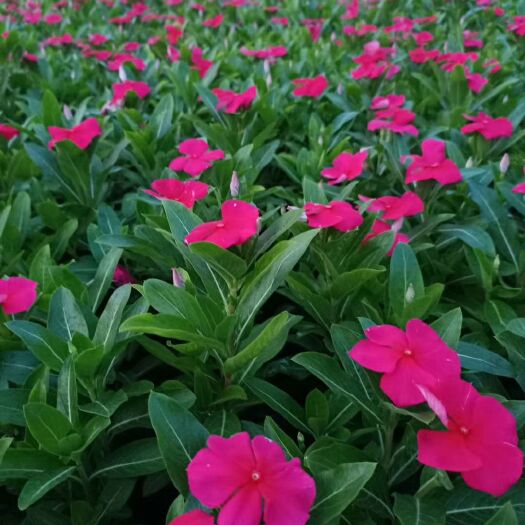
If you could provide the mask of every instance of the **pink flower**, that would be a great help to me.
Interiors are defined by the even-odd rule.
[[[43,21],[46,25],[50,25],[59,24],[62,22],[62,17],[60,14],[56,13],[52,13],[45,16],[44,15]]]
[[[116,53],[111,61],[108,62],[108,69],[111,71],[118,71],[121,67],[127,63],[131,63],[137,70],[142,71],[147,67],[143,60],[132,55],[127,53]]]
[[[370,199],[360,196],[360,200],[371,203],[366,210],[373,213],[382,212],[382,220],[397,220],[405,217],[412,216],[424,212],[424,203],[416,193],[410,191],[405,193],[401,197],[387,196],[374,199]]]
[[[215,88],[210,91],[218,98],[217,109],[219,110],[223,110],[227,113],[234,114],[243,109],[247,109],[251,106],[257,95],[257,91],[256,86],[252,86],[244,92],[239,94],[232,91],[219,88]]]
[[[197,242],[209,242],[226,249],[232,246],[241,245],[257,234],[258,228],[259,211],[256,206],[239,200],[229,200],[224,202],[221,208],[222,220],[205,223],[199,225],[192,230],[185,238],[185,243],[190,244]]]
[[[222,24],[224,19],[224,15],[220,14],[210,19],[204,20],[201,24],[205,27],[218,28]]]
[[[137,282],[128,269],[121,265],[118,265],[115,270],[113,277],[113,282],[120,286],[127,284],[133,284]]]
[[[140,81],[134,81],[128,80],[121,83],[114,83],[112,87],[113,89],[113,97],[111,103],[114,107],[125,100],[126,96],[130,91],[136,94],[138,98],[142,99],[151,93],[151,89],[147,83]]]
[[[182,171],[193,177],[199,176],[203,172],[211,167],[214,161],[219,160],[224,158],[224,152],[221,150],[209,150],[208,145],[203,139],[189,139],[181,143],[178,147],[179,152],[186,156],[178,157],[171,161],[169,168],[174,171]]]
[[[457,378],[441,381],[430,390],[431,406],[436,406],[439,417],[447,431],[420,430],[417,436],[419,453],[418,458],[421,463],[438,469],[461,473],[465,483],[474,489],[489,493],[494,496],[501,496],[520,479],[523,471],[523,454],[519,447],[515,418],[500,402],[491,397],[482,395],[470,384]]]
[[[479,132],[485,139],[490,140],[499,138],[512,136],[513,131],[513,127],[512,123],[509,119],[501,117],[499,118],[493,118],[481,111],[477,116],[473,116],[463,115],[466,119],[472,122],[461,128],[462,134],[469,134]]]
[[[398,134],[409,134],[415,136],[419,135],[418,129],[412,124],[416,117],[415,113],[407,109],[401,108],[397,108],[394,110],[385,110],[385,112],[380,111],[376,114],[376,118],[370,121],[368,125],[368,131],[376,131],[382,129],[386,129]]]
[[[372,101],[370,108],[375,111],[378,110],[392,110],[392,115],[394,115],[396,111],[394,110],[400,109],[405,103],[406,99],[404,95],[391,94],[386,96],[376,96]]]
[[[525,194],[525,182],[523,182],[518,184],[513,187],[512,192],[520,194]]]
[[[264,49],[252,50],[245,47],[241,47],[240,51],[243,55],[251,57],[255,57],[264,60],[269,60],[273,62],[275,61],[272,59],[283,57],[287,55],[287,48],[283,46],[275,46]]]
[[[297,96],[304,97],[313,97],[313,98],[321,96],[328,87],[328,81],[324,75],[322,75],[312,78],[301,78],[295,79],[291,82],[297,87],[293,90],[293,94]]]
[[[323,177],[330,179],[329,185],[335,185],[345,181],[350,181],[361,175],[363,171],[365,162],[368,156],[368,151],[363,151],[355,154],[348,152],[344,152],[340,154],[334,159],[332,167],[326,168],[321,171]]]
[[[203,199],[208,195],[209,186],[204,183],[196,181],[189,181],[185,182],[175,179],[159,179],[152,182],[151,189],[143,190],[147,193],[160,200],[174,200],[181,203],[189,209],[193,208],[195,202]]]
[[[37,297],[36,289],[38,285],[37,282],[21,277],[11,277],[0,280],[0,304],[5,315],[15,314],[27,311],[31,308],[36,301]]]
[[[308,225],[313,228],[327,228],[332,227],[342,232],[345,232],[357,229],[363,222],[363,218],[357,210],[349,203],[342,201],[331,201],[328,205],[313,203],[306,203],[304,207]]]
[[[213,66],[213,62],[209,60],[203,58],[203,52],[201,48],[196,47],[192,49],[191,59],[193,64],[192,69],[198,71],[200,78],[204,78],[209,69]]]
[[[86,149],[94,139],[102,134],[102,131],[97,119],[92,117],[86,120],[80,124],[70,129],[51,126],[47,129],[52,137],[48,144],[49,149],[53,149],[56,144],[63,141],[69,141],[73,143],[80,149]]]
[[[405,331],[391,325],[372,326],[364,331],[367,339],[359,342],[349,352],[349,357],[364,367],[374,371],[383,373],[380,383],[380,387],[396,406],[403,407],[411,406],[423,403],[425,399],[418,386],[433,387],[439,379],[443,379],[448,377],[459,378],[461,367],[457,353],[446,345],[432,328],[420,320],[415,319],[408,322]]]
[[[420,47],[409,51],[410,60],[415,63],[425,63],[431,61],[437,60],[440,56],[440,50],[434,49],[428,50],[422,47]]]
[[[22,55],[22,58],[27,61],[30,62],[36,63],[39,59],[37,55],[35,54],[29,53],[25,51],[24,51]]]
[[[396,74],[399,70],[399,66],[395,66],[390,62],[390,58],[395,52],[393,47],[389,48],[382,48],[378,41],[371,41],[364,45],[363,54],[353,59],[360,66],[353,70],[351,74],[355,80],[363,78],[372,79],[377,78],[386,72],[386,78],[390,78]]]
[[[410,243],[410,239],[406,234],[400,233],[386,222],[378,219],[372,224],[371,230],[365,237],[363,241],[363,245],[372,239],[387,232],[395,231],[394,241],[393,241],[392,245],[386,255],[391,257],[395,249],[398,244],[406,243]]]
[[[105,36],[101,34],[91,34],[89,37],[89,41],[92,45],[97,46],[103,45],[105,43],[109,40],[108,37]]]
[[[19,135],[19,130],[15,128],[8,125],[2,124],[0,122],[0,136],[3,136],[6,140],[10,140],[15,137]]]
[[[459,167],[451,160],[446,158],[446,146],[445,142],[434,139],[428,139],[422,142],[422,155],[410,155],[412,162],[408,167],[405,181],[407,184],[425,180],[435,180],[442,184],[452,184],[462,181],[462,176]]]
[[[464,41],[464,45],[465,47],[476,48],[482,48],[483,46],[483,42],[479,37],[479,33],[467,30],[463,32]]]
[[[169,44],[172,45],[176,45],[179,40],[182,36],[184,31],[180,28],[176,26],[166,26],[166,38]]]
[[[266,525],[306,525],[316,493],[314,480],[302,470],[299,458],[288,461],[279,445],[262,436],[258,436],[251,440],[247,432],[243,432],[228,438],[210,435],[207,448],[199,451],[188,467],[188,478],[191,492],[202,504],[210,508],[221,507],[218,520],[219,525],[259,525],[263,520]]]
[[[488,79],[484,77],[478,73],[472,73],[466,66],[464,71],[467,81],[469,89],[475,93],[481,92],[488,82]]]
[[[169,525],[214,525],[214,521],[213,517],[200,510],[194,510],[176,518],[169,523]]]

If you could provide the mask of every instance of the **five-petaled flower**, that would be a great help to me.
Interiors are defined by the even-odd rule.
[[[71,142],[80,149],[87,149],[94,139],[102,134],[102,131],[98,120],[93,117],[86,120],[80,124],[70,129],[52,126],[48,128],[51,138],[48,144],[49,149],[53,149],[57,143],[64,141],[69,141]]]
[[[189,139],[182,142],[178,147],[179,152],[185,156],[174,158],[169,165],[169,168],[174,171],[182,171],[193,177],[197,177],[203,172],[211,167],[214,161],[224,159],[224,152],[221,150],[210,150],[206,141],[201,139]]]
[[[213,516],[210,515],[201,510],[193,510],[172,520],[168,525],[214,525],[215,522]]]
[[[367,339],[359,342],[349,351],[349,356],[364,367],[374,371],[383,373],[380,383],[380,387],[396,406],[403,407],[416,405],[424,402],[425,398],[418,386],[433,387],[439,379],[445,379],[449,377],[459,377],[461,365],[457,353],[446,345],[432,328],[420,320],[415,319],[408,322],[406,326],[406,331],[391,325],[372,326],[364,331]]]
[[[6,140],[10,140],[15,137],[19,135],[19,130],[11,126],[4,124],[0,124],[0,136],[3,136]]]
[[[244,109],[248,109],[251,106],[257,95],[257,88],[254,86],[239,94],[232,91],[219,88],[215,88],[210,91],[218,98],[217,109],[222,110],[226,113],[234,114]]]
[[[494,496],[501,496],[521,478],[523,470],[523,453],[519,447],[515,418],[499,401],[491,397],[482,395],[470,384],[458,378],[438,381],[433,388],[421,388],[422,393],[445,427],[447,431],[419,430],[418,435],[418,458],[421,463],[438,469],[461,473],[466,484],[475,489],[486,492]]]
[[[329,185],[335,185],[345,181],[350,181],[358,177],[362,174],[366,159],[367,161],[368,153],[366,150],[355,154],[348,152],[344,152],[340,154],[334,159],[332,167],[324,168],[321,173],[323,177],[329,179]]]
[[[333,201],[328,204],[321,204],[309,202],[305,204],[304,208],[308,225],[313,228],[329,228],[331,227],[343,232],[354,230],[360,226],[363,222],[363,218],[359,212],[349,203],[342,201]]]
[[[190,209],[194,206],[195,202],[203,199],[207,196],[209,188],[207,184],[197,181],[181,181],[177,179],[170,178],[166,179],[159,179],[152,182],[151,189],[145,189],[144,192],[160,200],[173,200],[179,202]]]
[[[446,146],[445,142],[434,139],[428,139],[422,142],[422,155],[410,155],[406,158],[411,158],[412,162],[408,167],[405,181],[407,184],[427,180],[434,180],[442,184],[452,184],[462,181],[462,176],[459,167],[451,160],[446,158]],[[401,160],[405,160],[404,156]]]
[[[241,245],[257,234],[258,229],[259,211],[256,206],[246,202],[238,200],[229,200],[224,202],[221,208],[222,216],[222,220],[209,222],[198,225],[185,237],[185,243],[190,244],[197,242],[209,242],[226,249],[232,246]]]
[[[397,220],[406,217],[416,215],[424,211],[424,203],[416,193],[408,191],[399,197],[391,196],[386,196],[375,199],[371,199],[360,195],[360,200],[371,203],[367,206],[367,211],[375,213],[382,213],[382,220]]]
[[[10,315],[28,311],[36,301],[37,297],[37,290],[38,283],[29,279],[22,277],[11,277],[0,279],[0,305],[5,315]]]
[[[464,117],[472,123],[468,124],[461,128],[461,133],[465,134],[480,133],[485,139],[490,140],[506,137],[511,137],[513,132],[513,123],[508,119],[503,117],[493,118],[485,113],[481,112],[476,116],[472,116],[464,115]]]
[[[209,508],[220,508],[218,523],[222,525],[259,525],[263,519],[265,525],[305,525],[309,518],[310,512],[316,493],[314,480],[303,470],[299,459],[287,460],[281,447],[263,436],[256,436],[252,440],[246,431],[228,438],[209,436],[207,447],[198,452],[188,467],[188,476],[190,491],[202,504]]]
[[[300,97],[307,97],[316,98],[321,96],[328,87],[328,82],[324,74],[316,77],[310,78],[298,78],[293,80],[292,83],[297,87],[293,90],[293,94]]]

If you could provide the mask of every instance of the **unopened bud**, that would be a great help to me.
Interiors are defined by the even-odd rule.
[[[510,164],[510,156],[506,152],[501,159],[499,166],[501,174],[505,174],[507,172]]]
[[[237,172],[233,170],[230,185],[230,192],[232,197],[236,197],[239,195],[240,183]]]
[[[471,168],[473,165],[473,161],[472,157],[469,157],[467,160],[465,167],[467,168]]]
[[[172,268],[172,273],[173,285],[178,288],[184,288],[185,284],[184,278],[182,273],[181,272],[178,268]]]
[[[119,79],[123,82],[125,82],[127,80],[127,76],[125,70],[123,66],[122,65],[119,69]]]
[[[410,283],[407,289],[405,296],[406,301],[409,305],[414,300],[415,296],[415,291],[414,286]]]
[[[70,107],[68,105],[64,105],[63,108],[63,113],[66,119],[71,120],[73,117]]]

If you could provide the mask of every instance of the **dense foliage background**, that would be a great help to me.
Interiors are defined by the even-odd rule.
[[[468,488],[459,475],[431,469],[417,462],[417,430],[441,425],[428,408],[396,409],[378,387],[379,376],[350,361],[347,354],[372,324],[403,325],[414,317],[429,323],[460,356],[465,379],[502,402],[515,416],[523,439],[525,372],[525,200],[511,189],[523,179],[525,23],[512,17],[525,13],[525,1],[417,0],[341,2],[334,0],[129,2],[109,1],[0,2],[0,123],[19,131],[13,138],[0,134],[0,275],[26,277],[38,283],[38,300],[29,312],[3,316],[0,334],[0,512],[2,524],[82,525],[163,523],[199,505],[188,492],[185,467],[210,434],[229,436],[243,430],[278,441],[289,457],[299,457],[318,485],[310,525],[379,524],[525,524],[525,485],[521,481],[499,499]],[[191,210],[175,200],[160,200],[144,192],[157,178],[192,178],[168,169],[182,140],[201,137],[225,154],[199,177],[212,188]],[[184,238],[198,223],[220,219],[220,204],[234,197],[255,204],[261,212],[260,233],[244,245],[225,250],[209,243],[185,244]],[[461,169],[462,181],[447,186],[431,180],[406,185],[403,155],[420,154],[422,140],[431,137],[446,141],[447,154]],[[426,209],[363,244],[375,218],[358,196],[398,195],[415,190]],[[326,203],[335,199],[351,202],[365,216],[362,226],[344,234],[332,228],[312,229],[305,221],[302,208],[306,202]],[[373,97],[403,94],[420,135],[368,130]],[[342,151],[369,151],[363,173],[350,182],[330,186],[321,174]],[[512,121],[513,135],[495,140],[460,133],[466,116],[482,112]],[[352,78],[365,43],[376,40],[393,49],[386,71],[374,78]],[[103,133],[83,149],[66,140],[49,149],[50,127],[71,128],[91,117],[97,118]],[[234,114],[218,110],[214,87],[243,92],[256,85],[256,100]],[[293,79],[325,75],[328,88],[312,98],[294,95]],[[419,47],[414,36],[424,31],[434,37],[425,47],[458,56],[417,62],[408,53]],[[152,93],[115,101],[111,85],[128,79],[147,83]],[[285,45],[286,56],[251,56],[240,49],[261,50]],[[390,251],[398,229],[410,240]],[[481,46],[465,47],[467,38],[481,41]],[[99,33],[108,41],[89,39]]]

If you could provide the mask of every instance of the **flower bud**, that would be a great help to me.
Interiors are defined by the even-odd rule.
[[[233,171],[230,184],[230,192],[232,197],[237,197],[239,194],[240,183],[237,172]]]
[[[500,172],[504,175],[508,170],[510,163],[510,156],[506,152],[501,159],[499,164]]]
[[[177,268],[172,268],[172,273],[173,285],[178,288],[184,288],[185,284],[184,277],[181,271]]]

